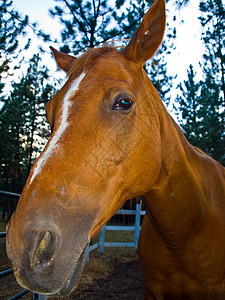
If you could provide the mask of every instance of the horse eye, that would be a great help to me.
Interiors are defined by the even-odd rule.
[[[126,111],[130,110],[133,105],[133,101],[131,99],[124,97],[120,97],[114,104],[112,107],[112,110]]]

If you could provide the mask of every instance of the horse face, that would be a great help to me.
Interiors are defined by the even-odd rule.
[[[68,80],[64,86],[48,104],[46,110],[52,131],[52,135],[39,159],[34,164],[22,194],[17,208],[8,225],[7,240],[7,252],[18,281],[24,287],[43,294],[56,295],[67,295],[77,284],[83,267],[86,247],[90,240],[122,205],[125,200],[147,192],[155,182],[159,173],[161,156],[159,124],[157,112],[160,106],[158,97],[142,68],[143,63],[152,56],[162,40],[165,22],[165,12],[164,1],[158,0],[149,11],[126,49],[120,52],[112,48],[91,49],[78,59],[54,50],[55,59],[59,67],[68,72]]]

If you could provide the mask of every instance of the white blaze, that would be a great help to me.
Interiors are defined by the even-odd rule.
[[[75,94],[79,87],[79,85],[86,74],[82,73],[72,84],[68,91],[67,92],[64,98],[62,109],[62,114],[60,124],[58,128],[44,152],[43,152],[41,157],[39,159],[31,177],[30,182],[31,183],[35,177],[40,171],[44,164],[46,160],[50,157],[58,142],[63,133],[69,124],[67,118],[68,118],[69,108],[70,107],[72,103],[69,101],[72,96],[73,98]]]

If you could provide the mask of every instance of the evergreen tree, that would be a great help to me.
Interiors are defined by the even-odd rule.
[[[174,48],[173,41],[176,37],[176,33],[175,29],[170,29],[173,33],[173,35],[169,34],[167,36],[167,40],[163,42],[161,47],[153,58],[152,58],[149,63],[148,61],[145,68],[147,73],[149,76],[153,84],[159,93],[162,100],[166,105],[169,105],[171,97],[170,93],[169,93],[172,87],[174,77],[168,74],[167,69],[167,63],[165,57],[165,56],[170,54],[170,50]]]
[[[202,116],[205,120],[205,127],[207,146],[207,152],[212,155],[218,160],[225,164],[225,50],[225,8],[221,0],[206,0],[204,1],[200,1],[200,8],[201,14],[200,21],[203,29],[202,38],[205,45],[205,52],[203,56],[203,71],[204,79],[202,83],[201,96],[201,100],[207,108],[204,113],[206,114]]]
[[[48,76],[46,67],[40,66],[40,58],[38,55],[34,55],[30,62],[30,65],[25,76],[23,76],[19,83],[13,83],[11,92],[1,111],[0,120],[0,157],[1,161],[0,168],[0,185],[2,189],[9,190],[16,192],[21,192],[32,164],[37,155],[41,151],[40,143],[43,144],[43,138],[49,136],[49,131],[44,117],[45,111],[44,109],[45,105],[51,98],[53,93],[54,88],[45,82]]]
[[[25,29],[28,24],[28,15],[22,18],[17,11],[15,11],[12,7],[13,2],[10,0],[2,0],[0,6],[0,55],[1,59],[0,68],[0,94],[4,86],[2,79],[3,74],[8,72],[9,68],[9,63],[19,46],[18,41],[18,37],[25,34]]]
[[[119,35],[118,27],[116,22],[117,14],[117,9],[121,8],[124,2],[123,0],[117,0],[116,3],[105,0],[100,1],[72,0],[56,0],[59,4],[50,11],[51,16],[59,18],[61,23],[64,25],[64,29],[61,34],[63,45],[60,50],[64,52],[72,52],[76,54],[88,47],[92,47],[105,42],[109,39]]]
[[[40,66],[40,62],[41,60],[39,55],[34,55],[30,62],[25,79],[24,86],[25,90],[23,96],[28,102],[23,104],[26,105],[27,103],[26,121],[24,124],[26,128],[26,132],[28,156],[28,173],[37,154],[41,152],[41,149],[46,140],[45,138],[49,136],[49,131],[47,127],[45,115],[45,104],[50,100],[54,90],[53,86],[45,82],[48,78],[48,69],[44,66]]]
[[[178,8],[180,8],[189,4],[190,2],[190,0],[176,0],[175,2]]]
[[[200,10],[202,14],[200,19],[203,30],[202,38],[204,42],[206,51],[203,56],[203,80],[197,83],[195,81],[195,75],[191,66],[188,72],[188,80],[184,84],[179,86],[182,92],[182,96],[176,98],[179,105],[179,110],[182,115],[181,126],[190,142],[199,147],[207,153],[225,165],[225,102],[224,97],[225,93],[224,76],[225,61],[224,50],[225,42],[224,38],[225,26],[225,10],[221,0],[208,0],[200,2]]]
[[[3,90],[4,86],[3,78],[13,74],[10,68],[10,62],[18,58],[20,54],[29,48],[32,39],[27,37],[28,27],[34,35],[40,38],[45,42],[50,40],[50,35],[46,34],[41,30],[37,28],[37,23],[32,23],[27,15],[23,16],[13,7],[13,0],[1,0],[0,5],[0,56],[1,60],[0,65],[0,95]],[[21,48],[19,44],[19,37],[24,37],[25,45]],[[22,62],[24,55],[21,55],[20,58],[21,61],[17,64],[20,66]],[[14,67],[16,69],[20,67]]]
[[[202,146],[200,145],[204,151],[225,165],[225,129],[223,121],[223,117],[224,113],[223,108],[223,103],[221,95],[220,88],[213,77],[211,72],[205,72],[205,79],[201,83],[201,92],[199,100],[201,106],[201,110],[199,112],[199,117],[201,121],[201,130],[202,134],[201,138],[202,142]]]
[[[196,73],[195,73],[192,65],[190,65],[188,72],[187,70],[188,79],[184,81],[184,84],[179,84],[179,88],[183,94],[181,96],[177,96],[176,102],[179,104],[179,110],[177,116],[181,126],[184,131],[186,136],[190,142],[192,144],[201,148],[202,148],[201,141],[201,136],[202,134],[200,130],[200,120],[198,114],[201,108],[201,106],[199,102],[199,98],[200,84],[196,81],[195,76],[196,78]]]
[[[130,39],[140,23],[145,14],[154,1],[155,0],[137,0],[133,1],[119,0],[111,1],[103,0],[99,1],[93,0],[94,1],[86,0],[55,0],[59,4],[49,11],[52,17],[57,17],[64,26],[64,28],[61,34],[63,46],[60,51],[74,53],[75,55],[87,48],[91,48],[116,38],[123,39]]]
[[[220,95],[222,98],[223,108],[225,108],[225,49],[225,8],[221,0],[206,0],[200,2],[200,7],[201,15],[200,19],[203,30],[202,38],[204,42],[206,51],[203,57],[204,59],[204,71],[207,79],[209,72],[215,83],[215,89],[217,88],[216,86],[217,84],[221,92]],[[223,113],[223,123],[225,121]]]

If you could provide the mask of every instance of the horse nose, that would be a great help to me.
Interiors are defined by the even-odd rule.
[[[57,251],[58,246],[59,242],[59,238],[57,233],[51,230],[45,230],[47,231],[42,231],[36,236],[34,244],[33,255],[31,255],[30,260],[30,266],[31,268],[42,272],[50,268],[54,260],[54,257]]]

